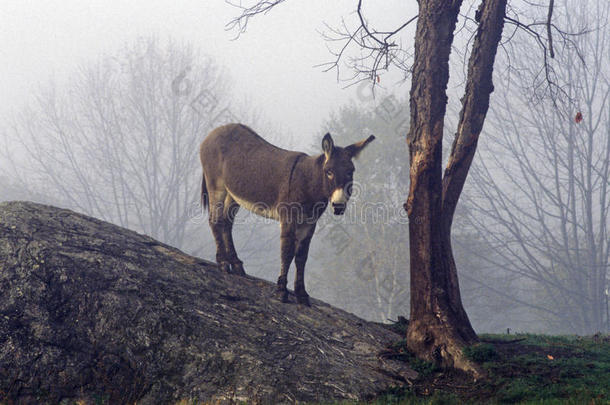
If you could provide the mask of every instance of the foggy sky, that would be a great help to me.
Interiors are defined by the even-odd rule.
[[[325,31],[324,22],[335,27],[340,26],[342,16],[349,22],[354,20],[355,0],[319,0],[304,2],[292,0],[253,20],[246,33],[234,41],[235,32],[226,32],[225,25],[239,11],[222,0],[184,0],[180,1],[142,0],[125,2],[114,0],[95,1],[67,0],[43,1],[3,0],[0,15],[0,93],[3,97],[0,106],[0,117],[4,120],[32,99],[32,94],[40,85],[46,86],[52,77],[60,83],[80,66],[96,62],[101,56],[110,54],[141,37],[156,35],[162,40],[170,38],[190,43],[226,68],[235,96],[247,101],[274,130],[292,136],[293,142],[302,147],[321,136],[321,125],[330,113],[351,100],[357,100],[355,87],[343,90],[345,83],[337,83],[336,73],[325,73],[316,65],[333,59],[319,31]],[[416,3],[410,4],[397,0],[377,1],[366,10],[372,22],[381,28],[391,28],[416,12]],[[398,88],[393,80],[386,80],[388,90],[406,93],[404,85]]]

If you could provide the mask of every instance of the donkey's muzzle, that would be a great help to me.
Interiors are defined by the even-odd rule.
[[[345,211],[346,208],[346,204],[344,203],[332,203],[333,213],[336,215],[343,215]]]

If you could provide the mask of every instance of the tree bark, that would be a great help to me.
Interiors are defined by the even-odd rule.
[[[496,52],[502,35],[507,0],[488,0],[482,2],[477,13],[479,17],[479,24],[470,59],[465,94],[462,100],[462,107],[457,131],[443,179],[442,222],[442,242],[444,266],[449,269],[450,284],[455,285],[450,291],[451,304],[458,314],[461,320],[462,329],[461,333],[467,336],[472,332],[472,328],[461,303],[460,292],[458,287],[457,270],[453,256],[451,242],[451,227],[458,200],[461,193],[476,150],[478,139],[481,132],[488,109],[490,96],[494,89],[492,78]]]
[[[453,36],[461,1],[421,0],[415,43],[415,57],[410,98],[411,124],[408,136],[411,186],[405,208],[409,216],[409,227],[411,259],[411,320],[407,334],[407,345],[417,356],[447,367],[457,367],[480,377],[483,372],[463,355],[462,348],[478,340],[461,302],[456,268],[452,253],[450,232],[454,212],[466,178],[488,107],[490,94],[493,90],[492,80],[493,62],[502,31],[507,0],[483,0],[477,13],[479,25],[469,64],[468,78],[458,130],[444,179],[441,175],[443,126],[447,100],[446,89],[449,76],[449,58]]]

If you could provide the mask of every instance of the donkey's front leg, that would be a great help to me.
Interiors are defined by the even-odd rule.
[[[230,264],[227,257],[225,242],[223,236],[226,226],[226,220],[224,216],[224,195],[221,193],[216,193],[211,195],[210,204],[209,223],[217,246],[216,261],[222,272],[230,273]]]
[[[295,258],[296,270],[296,274],[294,288],[298,303],[310,306],[309,296],[305,290],[304,277],[304,273],[305,265],[307,260],[310,242],[315,230],[316,222],[310,223],[305,222],[296,226],[296,254]]]
[[[283,302],[288,302],[287,279],[288,271],[295,254],[295,233],[294,226],[289,222],[282,221],[280,224],[281,228],[280,238],[281,252],[281,272],[277,282],[277,292],[279,299]]]

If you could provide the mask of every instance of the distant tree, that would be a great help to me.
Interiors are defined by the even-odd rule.
[[[502,36],[505,20],[533,35],[543,49],[544,60],[554,54],[551,33],[558,28],[552,24],[553,0],[548,5],[548,16],[544,22],[537,21],[527,24],[508,16],[516,7],[507,8],[507,0],[482,0],[475,12],[472,7],[466,20],[473,23],[473,35],[460,116],[453,145],[444,174],[442,170],[442,148],[449,76],[449,61],[462,1],[432,0],[420,0],[418,16],[405,16],[403,23],[394,29],[375,29],[366,20],[362,6],[363,1],[358,0],[355,15],[359,20],[354,30],[346,26],[334,32],[341,45],[336,55],[337,61],[330,64],[330,68],[337,67],[350,45],[355,45],[361,57],[346,58],[358,77],[376,82],[379,70],[394,66],[404,70],[411,77],[410,108],[410,122],[407,142],[409,147],[410,179],[409,195],[404,206],[409,218],[410,270],[410,320],[407,336],[407,347],[418,356],[444,366],[462,369],[481,376],[483,370],[464,356],[463,347],[477,342],[478,338],[463,307],[451,242],[451,228],[458,201],[466,180],[488,109],[490,96],[494,89],[492,78],[495,58]],[[228,25],[242,31],[246,29],[249,19],[258,14],[267,12],[285,0],[263,1],[255,0],[251,2],[240,2],[241,14]],[[417,19],[412,64],[400,55],[410,55],[400,45],[396,35]],[[552,79],[546,62],[542,65],[549,83]]]
[[[556,16],[558,22],[574,32],[588,30],[587,34],[575,37],[570,45],[563,47],[554,70],[555,77],[567,84],[557,97],[549,98],[531,94],[531,85],[539,76],[539,63],[523,44],[513,42],[507,57],[521,60],[524,68],[513,76],[513,82],[502,82],[496,87],[502,100],[493,107],[487,124],[488,134],[481,147],[487,158],[478,160],[474,166],[472,188],[467,194],[470,208],[469,225],[494,248],[496,255],[492,257],[472,251],[491,268],[500,269],[518,279],[521,288],[506,295],[520,305],[535,312],[538,319],[552,332],[587,334],[610,331],[608,296],[610,288],[610,69],[607,62],[610,45],[610,29],[608,25],[610,2],[601,0],[562,0],[560,9],[565,11]]]
[[[236,120],[234,106],[229,105],[227,81],[211,59],[195,51],[189,46],[169,42],[164,45],[153,38],[139,40],[116,54],[75,72],[65,86],[55,83],[35,94],[35,101],[21,112],[6,135],[5,159],[11,164],[5,172],[17,184],[46,196],[56,203],[147,234],[169,244],[195,251],[202,250],[190,241],[189,232],[203,232],[198,199],[201,182],[201,171],[197,153],[199,143],[214,126]]]
[[[466,189],[455,216],[452,239],[464,305],[477,332],[504,333],[508,330],[517,331],[543,331],[540,322],[531,314],[531,308],[524,309],[521,303],[525,299],[524,284],[521,279],[491,264],[500,257],[495,245],[490,244],[486,228],[473,228],[469,222],[473,209],[469,204],[472,190]]]

